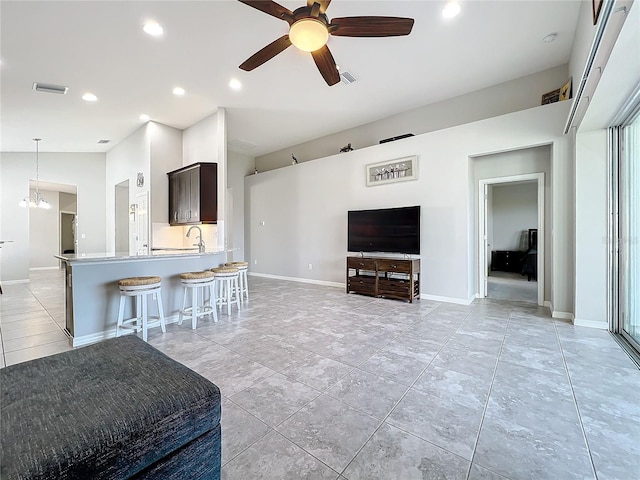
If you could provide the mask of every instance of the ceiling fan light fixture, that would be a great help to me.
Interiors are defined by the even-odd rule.
[[[297,21],[290,27],[289,36],[291,43],[299,49],[306,52],[313,52],[323,47],[327,42],[329,37],[329,33],[326,26],[322,21],[312,18],[304,18]]]

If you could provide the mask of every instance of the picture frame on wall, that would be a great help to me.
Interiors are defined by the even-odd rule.
[[[398,182],[416,180],[418,179],[418,159],[417,155],[410,156],[366,165],[366,187],[374,186]]]
[[[604,2],[604,0],[592,0],[592,9],[593,21],[593,25],[596,25],[598,20],[599,15]]]
[[[559,100],[562,101],[572,98],[572,79],[570,79],[560,88]]]
[[[552,91],[546,93],[542,95],[541,104],[542,105],[558,102],[560,98],[561,89],[559,88]]]

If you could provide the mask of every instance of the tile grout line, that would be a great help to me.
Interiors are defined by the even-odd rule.
[[[378,426],[367,439],[361,447],[360,447],[344,469],[339,473],[344,477],[344,473],[362,451],[364,448],[375,435],[393,412],[405,397],[419,379],[429,367],[437,356],[445,347],[449,342],[451,338],[455,333],[455,330],[429,362],[420,372],[393,406],[381,421]],[[460,457],[459,455],[429,441],[393,425],[393,427],[412,436],[428,443],[447,452]],[[469,311],[456,329],[469,317]],[[430,311],[427,315],[436,310],[437,308]]]
[[[567,364],[562,343],[557,327],[556,321],[554,319],[553,323],[563,362],[564,372],[568,381],[571,394],[578,418],[581,432],[583,436],[584,443],[587,449],[590,463],[595,480],[598,480],[598,476],[589,442],[585,431],[581,413],[577,401],[570,373]]]
[[[469,480],[471,473],[471,468],[473,465],[480,436],[491,396],[491,392],[493,391],[494,383],[503,349],[507,333],[512,317],[513,307],[510,307],[505,328],[497,358],[496,359],[496,364],[493,372],[487,397],[483,411],[475,442],[474,441],[473,452],[466,480]],[[483,467],[492,472],[494,471],[484,466]],[[508,477],[503,476],[505,480],[509,480]]]

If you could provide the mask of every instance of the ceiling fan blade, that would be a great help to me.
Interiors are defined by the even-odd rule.
[[[331,2],[331,0],[307,0],[307,6],[309,7],[313,6],[314,3],[318,3],[320,6],[320,14],[324,14],[326,11],[328,7]]]
[[[257,52],[240,65],[239,68],[246,71],[251,71],[277,55],[283,51],[291,45],[288,34],[286,34],[276,40]]]
[[[313,58],[321,74],[329,86],[334,85],[340,81],[340,78],[335,61],[328,47],[326,45],[316,51],[311,52]]]
[[[288,9],[271,0],[239,0],[240,2],[273,16],[277,18],[285,20],[289,23],[293,23],[293,13]]]
[[[360,37],[375,37],[398,36],[408,35],[411,31],[414,23],[414,19],[397,17],[360,16],[354,17],[333,18],[330,25],[330,33],[335,36]]]

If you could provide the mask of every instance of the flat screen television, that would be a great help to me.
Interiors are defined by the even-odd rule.
[[[376,252],[414,254],[420,254],[420,206],[367,210],[348,211],[348,244],[347,251],[352,252]]]

